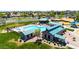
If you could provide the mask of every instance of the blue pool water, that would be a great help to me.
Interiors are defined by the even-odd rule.
[[[23,30],[30,30],[37,29],[37,27],[35,26],[30,26],[28,27],[24,27]]]
[[[23,27],[23,30],[28,31],[26,30],[31,30],[40,29],[41,31],[45,31],[47,29],[45,27],[41,26],[32,26],[34,25],[30,26]]]
[[[40,26],[41,27],[37,27],[41,30],[41,32],[46,30],[46,27]]]
[[[48,32],[52,35],[61,39],[65,39],[64,36],[59,35],[59,34],[57,33],[61,31],[65,29],[63,28],[59,25],[51,26],[45,26],[41,25],[43,26],[37,25],[26,25],[28,26],[24,26],[16,28],[15,27],[15,31],[20,31],[21,29],[21,33],[25,35],[28,35],[34,33],[34,32],[36,29],[40,29],[41,32],[46,31],[46,29],[50,30],[52,31]],[[54,28],[55,29],[53,29],[53,28]],[[51,29],[52,29],[52,30],[51,30]]]
[[[33,33],[36,29],[40,29],[41,31],[42,32],[46,30],[47,29],[43,26],[40,26],[33,25],[29,26],[24,26],[21,28],[22,32],[26,35]]]

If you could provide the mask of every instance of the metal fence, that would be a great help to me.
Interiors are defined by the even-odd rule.
[[[34,21],[38,21],[38,19],[30,17],[22,18],[15,17],[13,18],[6,18],[8,19],[4,18],[0,18],[0,25],[12,23],[16,23],[25,22]]]

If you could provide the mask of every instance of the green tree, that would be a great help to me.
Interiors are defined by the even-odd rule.
[[[49,15],[55,17],[55,15],[56,15],[54,11],[51,11]]]
[[[0,12],[0,17],[5,17],[7,14],[4,12]]]
[[[75,16],[76,16],[76,20],[79,21],[79,11],[76,11]]]
[[[40,33],[41,33],[40,29],[36,29],[34,33],[35,36],[37,36],[37,40],[39,36],[40,38]]]
[[[35,43],[39,45],[42,43],[41,34],[40,29],[36,29],[34,33],[35,35],[36,37],[37,35],[37,39]]]
[[[61,18],[65,15],[64,12],[65,11],[61,11],[59,15],[59,18]]]
[[[23,17],[27,17],[29,15],[25,12],[22,12],[21,15]]]
[[[77,15],[76,20],[79,21],[79,16],[78,17]]]

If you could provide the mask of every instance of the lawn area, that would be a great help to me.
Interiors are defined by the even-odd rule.
[[[14,19],[19,20],[33,20],[33,18],[29,17],[19,17],[18,19],[18,17]]]
[[[18,41],[19,37],[20,39],[20,34],[19,34],[15,32],[11,32],[7,33],[0,33],[0,49],[47,49],[51,48],[49,45],[45,44],[41,44],[39,45],[33,42],[25,43],[24,42],[21,46],[17,46],[17,44],[13,42],[9,42],[10,40],[15,39],[15,41]]]
[[[41,44],[39,45],[33,42],[29,42],[29,43],[24,43],[21,45],[20,46],[17,45],[17,43],[14,43],[14,42],[9,42],[10,40],[14,39],[15,41],[18,41],[19,38],[20,38],[20,34],[15,32],[8,32],[8,33],[0,33],[0,49],[51,49],[52,48],[52,49],[56,49],[55,47],[52,47],[44,43]],[[1,31],[7,28],[7,27],[10,28],[10,27],[19,27],[19,26],[27,25],[27,24],[33,24],[33,23],[37,23],[38,21],[22,22],[22,23],[12,23],[12,24],[7,24],[7,25],[0,26],[0,31]],[[67,30],[67,29],[66,29]],[[57,49],[58,49],[58,48]]]
[[[34,42],[23,43],[21,45],[18,46],[17,44],[18,44],[18,43],[15,43],[15,42],[18,42],[18,39],[20,38],[20,34],[15,32],[9,32],[9,33],[0,33],[0,49],[72,49],[70,47],[66,47],[66,48],[59,48],[59,47],[55,47],[54,46],[52,47],[45,43],[42,43],[39,45],[37,43]],[[12,41],[13,38],[15,42]],[[20,42],[19,43],[20,43]]]
[[[74,31],[74,29],[66,28],[65,29],[65,30]]]
[[[18,49],[51,49],[52,47],[44,43],[43,43],[39,45],[33,42],[28,42],[30,43],[26,43],[18,47]]]
[[[13,39],[17,40],[21,37],[20,36],[18,33],[14,32],[10,32],[8,33],[0,33],[0,48],[15,48],[16,46],[16,44],[14,43],[9,43],[8,41]]]
[[[19,34],[15,32],[10,32],[8,33],[0,33],[0,49],[17,49],[15,48],[22,49],[26,49],[24,48],[29,49],[39,49],[43,48],[41,49],[51,48],[51,47],[45,44],[42,44],[39,46],[33,42],[25,43],[20,46],[17,46],[17,44],[12,42],[9,42],[9,40],[15,39],[16,42],[20,37],[20,34]],[[29,21],[31,22],[27,22],[17,23],[19,24],[15,23],[9,24],[2,26],[0,26],[0,30],[3,30],[7,28],[8,27],[16,27],[25,25],[35,23],[39,22],[37,21],[32,22],[34,21]]]

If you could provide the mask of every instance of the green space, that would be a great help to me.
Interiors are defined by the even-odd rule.
[[[55,49],[72,49],[70,47],[62,48],[52,46],[54,47],[52,47],[44,43],[38,44],[40,42],[37,43],[33,42],[23,43],[22,45],[18,46],[16,45],[19,43],[12,42],[8,42],[13,39],[17,42],[18,42],[19,37],[20,39],[20,34],[15,32],[10,32],[8,33],[0,33],[0,49],[52,49],[50,48]]]
[[[26,43],[18,47],[20,49],[48,49],[52,48],[52,47],[46,44],[42,43],[39,45],[34,42],[28,42],[30,43]]]
[[[16,44],[14,43],[9,43],[8,41],[13,39],[17,40],[21,37],[20,36],[18,33],[14,32],[11,32],[7,33],[0,33],[0,48],[3,48],[1,49],[6,48],[15,48],[16,46]]]
[[[17,46],[17,44],[12,42],[9,42],[9,40],[15,39],[13,40],[18,41],[19,37],[20,39],[20,34],[15,32],[8,32],[6,33],[0,33],[0,49],[17,49],[15,48],[20,49],[26,49],[24,48],[29,49],[46,49],[51,48],[51,47],[45,44],[40,44],[39,47],[37,43],[36,45],[34,42],[25,43],[20,46]],[[7,28],[8,26],[8,28],[12,27],[16,27],[25,25],[35,23],[39,21],[33,21],[35,22],[32,21],[30,22],[26,22],[18,23],[14,23],[1,26],[0,25],[0,30],[3,30]]]
[[[20,39],[20,34],[19,34],[15,32],[10,32],[8,33],[0,33],[0,49],[47,49],[52,48],[50,46],[46,44],[42,44],[42,43],[39,45],[33,42],[25,43],[24,42],[21,46],[17,46],[17,44],[12,42],[9,42],[9,40],[15,39],[15,41],[18,41],[19,37]]]
[[[22,45],[18,46],[16,45],[19,43],[12,42],[8,42],[13,39],[17,42],[18,42],[19,37],[20,39],[20,34],[15,32],[10,32],[8,33],[0,33],[0,49],[52,49],[50,48],[55,49],[72,49],[69,47],[62,48],[56,47],[52,46],[54,47],[52,47],[44,43],[38,44],[40,42],[37,43],[33,42],[23,43]]]
[[[74,31],[74,29],[66,28],[65,29],[65,30]]]
[[[54,49],[60,49],[57,47],[52,47],[44,43],[42,43],[39,45],[34,42],[25,43],[21,44],[23,45],[17,46],[17,44],[13,42],[9,42],[9,40],[15,39],[13,40],[18,41],[19,37],[20,39],[20,34],[15,32],[8,32],[6,33],[0,33],[0,49],[49,49],[53,48]],[[23,26],[24,25],[37,23],[39,21],[28,21],[30,22],[25,22],[17,23],[5,24],[7,25],[0,26],[0,31],[5,30],[7,29],[5,28],[9,28]],[[66,28],[66,30],[74,31],[72,29]],[[38,36],[39,32],[38,30],[36,35]],[[68,47],[67,46],[67,48],[68,48]]]
[[[72,48],[67,46],[65,47],[56,47],[54,46],[52,47],[44,43],[42,43],[39,45],[34,42],[28,42],[30,43],[26,43],[18,47],[19,49],[23,49],[21,48],[26,49],[72,49]]]

